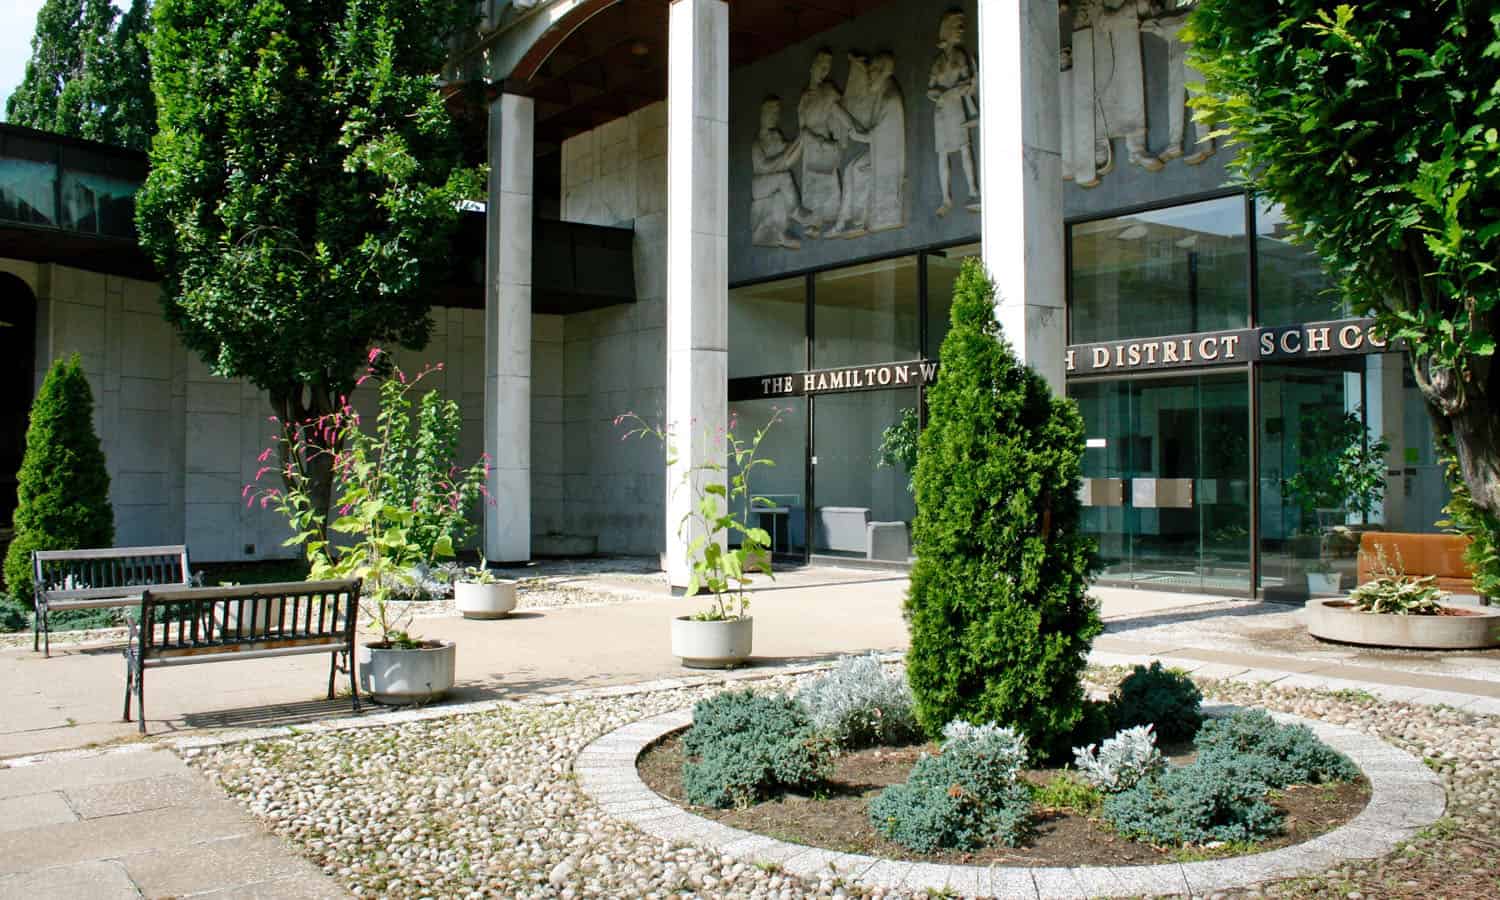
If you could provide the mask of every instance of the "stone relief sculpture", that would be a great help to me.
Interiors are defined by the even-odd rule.
[[[865,150],[844,167],[842,200],[837,221],[828,237],[850,238],[903,227],[906,223],[906,120],[903,96],[894,80],[895,60],[890,53],[881,53],[868,62],[859,54],[850,54],[850,73],[844,97],[844,105],[856,127],[849,132],[849,139],[865,146]]]
[[[812,220],[812,213],[801,205],[799,189],[791,173],[802,157],[802,145],[800,137],[788,143],[780,129],[782,106],[780,98],[772,96],[761,104],[759,134],[752,148],[751,213],[752,240],[755,245],[797,250],[802,244],[788,233],[792,223],[804,224]]]
[[[966,17],[962,12],[950,11],[941,18],[939,29],[939,53],[931,68],[927,96],[934,104],[934,134],[943,198],[936,215],[945,216],[953,209],[951,159],[952,153],[959,153],[970,194],[969,210],[978,211],[980,198],[970,132],[978,126],[977,77],[973,60],[962,45],[966,28]]]
[[[1190,4],[1182,0],[1085,0],[1060,7],[1064,13],[1072,12],[1071,46],[1063,47],[1059,89],[1062,102],[1062,125],[1063,178],[1084,187],[1093,187],[1114,168],[1113,138],[1123,138],[1130,163],[1152,172],[1160,171],[1168,160],[1183,157],[1186,120],[1187,83],[1192,74],[1186,60],[1186,49],[1179,36]],[[1168,41],[1169,138],[1166,149],[1154,156],[1147,147],[1147,122],[1141,36],[1144,32],[1159,35]],[[1183,161],[1196,166],[1215,151],[1211,138]]]
[[[804,228],[804,236],[814,238],[838,219],[842,201],[841,174],[844,152],[850,133],[858,128],[842,104],[843,97],[838,87],[829,80],[832,69],[832,52],[825,49],[816,52],[811,65],[808,85],[801,95],[798,107],[799,137],[802,153],[802,198],[811,215]]]

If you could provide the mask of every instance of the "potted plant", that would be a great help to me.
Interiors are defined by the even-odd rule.
[[[454,584],[455,606],[465,619],[497,619],[506,617],[517,606],[517,581],[499,578],[488,567],[487,559],[481,554],[479,566],[464,567]]]
[[[691,510],[678,522],[678,539],[685,540],[692,571],[683,595],[690,597],[705,592],[712,596],[712,604],[696,613],[675,617],[671,623],[671,649],[684,666],[699,668],[729,668],[743,663],[752,654],[753,618],[748,613],[750,602],[746,590],[757,571],[772,579],[770,534],[747,521],[753,508],[770,502],[751,493],[750,478],[756,468],[775,465],[773,460],[758,456],[761,442],[785,412],[777,408],[749,442],[735,437],[736,417],[723,431],[724,461],[714,459],[689,468],[678,488],[692,492]],[[656,437],[667,449],[669,468],[677,459],[668,433],[663,427],[651,425],[633,412],[616,418],[616,425],[631,423],[626,437]],[[727,486],[722,479],[727,472]]]
[[[286,543],[302,545],[314,579],[362,578],[361,607],[375,639],[360,645],[360,686],[375,702],[400,705],[440,699],[455,683],[456,646],[450,641],[425,640],[410,632],[413,604],[399,600],[397,595],[410,589],[416,572],[434,557],[453,557],[454,534],[482,492],[489,464],[483,459],[463,469],[452,464],[449,449],[433,435],[436,421],[460,419],[457,405],[428,392],[415,423],[410,395],[435,366],[411,378],[389,365],[378,384],[379,410],[374,429],[363,430],[359,413],[343,397],[337,410],[292,428],[282,479],[285,489],[270,488],[260,492],[263,505],[273,506],[289,518],[295,533]],[[326,527],[313,499],[320,488],[333,498]],[[381,350],[371,350],[369,370],[359,383],[375,378]],[[335,440],[315,443],[307,438],[313,433],[332,434]]]

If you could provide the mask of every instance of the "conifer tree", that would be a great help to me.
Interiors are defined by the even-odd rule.
[[[906,607],[912,637],[906,663],[921,728],[935,738],[951,719],[1014,726],[1027,735],[1032,750],[1044,756],[1061,752],[1084,711],[1081,675],[1092,640],[1102,629],[1097,609],[1085,592],[1097,566],[1093,542],[1080,531],[1079,472],[1084,446],[1082,419],[1072,401],[1054,396],[1043,379],[1019,361],[1001,335],[993,314],[994,290],[980,264],[967,262],[955,283],[950,329],[941,347],[939,379],[928,391],[929,423],[920,438],[916,474],[915,562]]]
[[[5,558],[4,573],[8,591],[13,597],[30,605],[32,597],[32,551],[108,547],[113,543],[114,523],[104,454],[93,424],[93,397],[77,353],[69,359],[57,359],[52,365],[32,406],[22,465],[18,475],[18,501],[13,521],[14,535]]]
[[[111,50],[111,30],[117,14],[109,0],[46,0],[38,13],[30,60],[26,64],[23,80],[6,101],[6,119],[10,123],[71,136],[106,141],[104,120]]]

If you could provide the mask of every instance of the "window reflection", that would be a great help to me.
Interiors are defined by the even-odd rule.
[[[934,359],[938,357],[942,341],[949,329],[954,285],[962,265],[967,259],[980,257],[981,244],[973,243],[929,254],[927,261],[927,282],[928,296],[926,357]]]
[[[729,377],[734,378],[801,370],[805,368],[806,279],[800,276],[733,289],[729,293]]]
[[[814,280],[814,344],[812,365],[815,369],[917,358],[918,354],[918,320],[919,292],[916,256],[908,256],[819,273]]]
[[[1280,205],[1258,198],[1256,205],[1257,258],[1259,325],[1278,325],[1343,318],[1350,315],[1348,304],[1337,292],[1333,281],[1326,275],[1316,254],[1310,247],[1292,242],[1290,226]]]

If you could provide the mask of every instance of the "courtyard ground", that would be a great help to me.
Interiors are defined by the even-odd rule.
[[[438,613],[418,619],[419,633],[458,641],[459,687],[453,702],[422,710],[350,716],[347,698],[325,702],[326,662],[300,658],[225,663],[150,673],[147,683],[148,740],[118,721],[124,679],[118,644],[55,643],[50,661],[22,647],[0,651],[0,673],[12,699],[0,727],[0,896],[336,896],[347,889],[410,896],[479,892],[536,896],[688,892],[796,897],[819,888],[786,875],[764,872],[687,847],[658,847],[573,794],[567,778],[571,755],[592,738],[626,721],[682,705],[732,679],[789,679],[845,653],[904,649],[903,576],[851,569],[815,568],[790,571],[754,594],[756,664],[736,673],[684,671],[668,653],[665,622],[695,602],[670,597],[640,563],[611,561],[533,570],[517,617],[477,623]],[[1496,715],[1500,713],[1500,651],[1450,655],[1369,651],[1319,644],[1300,633],[1294,608],[1208,597],[1096,588],[1110,630],[1096,642],[1093,662],[1107,667],[1161,658],[1215,682],[1227,697],[1298,710],[1315,703],[1426,755],[1474,791],[1469,811],[1495,822]],[[436,805],[467,811],[453,820],[413,814]],[[369,779],[347,776],[370,758],[381,763]],[[1437,836],[1434,854],[1448,866],[1452,840]],[[1338,876],[1352,884],[1372,875],[1352,870]]]

